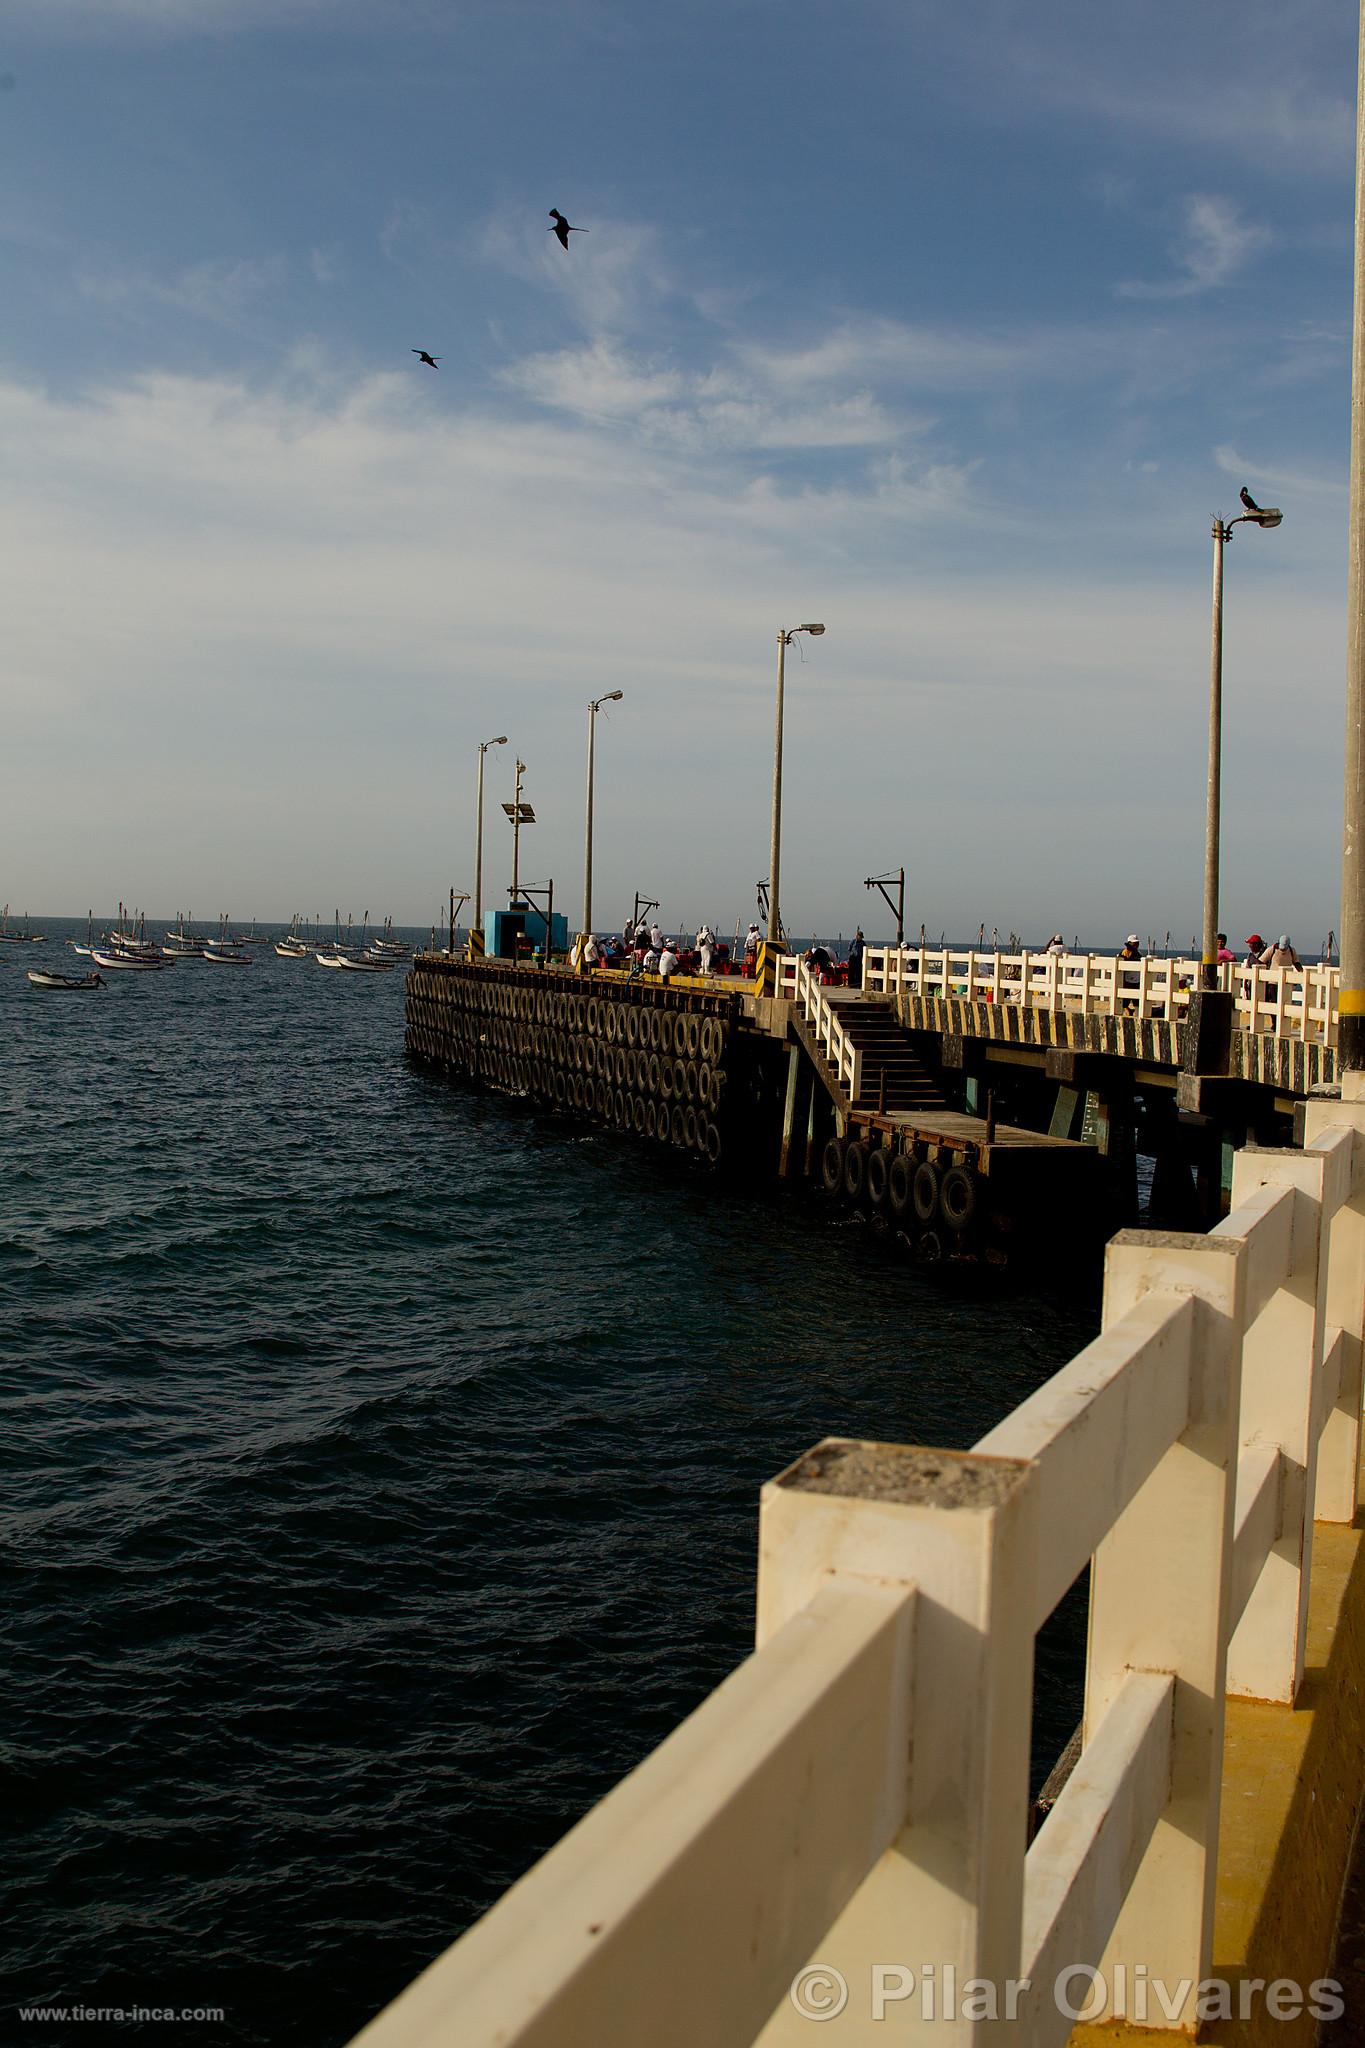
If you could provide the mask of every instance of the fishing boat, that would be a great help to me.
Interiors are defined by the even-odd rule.
[[[274,948],[277,955],[284,958],[306,959],[311,950],[300,934],[300,916],[296,913],[292,921],[289,933],[282,939],[276,942]]]
[[[323,968],[334,969],[341,968],[349,964],[344,956],[337,954],[318,951],[313,954],[317,964]]]
[[[175,927],[164,934],[163,954],[171,958],[199,958],[204,956],[205,941],[186,925],[185,915],[179,914]]]
[[[202,956],[209,963],[242,966],[253,964],[254,956],[243,949],[242,936],[231,932],[228,918],[226,914],[221,917],[218,937],[204,941]]]
[[[19,944],[27,943],[38,944],[46,942],[46,935],[41,933],[33,934],[29,928],[29,920],[26,912],[23,931],[11,931],[8,927],[9,907],[7,903],[0,914],[0,943]]]
[[[118,949],[102,950],[96,947],[91,955],[96,967],[109,971],[129,971],[158,972],[170,968],[174,963],[158,953],[150,956]]]
[[[30,985],[38,989],[72,991],[88,990],[108,986],[101,975],[93,972],[84,976],[73,976],[52,972],[29,970],[27,976]]]
[[[369,955],[354,957],[339,954],[326,959],[319,956],[320,963],[349,971],[365,973],[380,973],[392,971],[396,963],[375,958]]]

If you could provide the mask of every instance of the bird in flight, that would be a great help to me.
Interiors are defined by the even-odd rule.
[[[436,358],[428,352],[422,349],[412,349],[411,352],[418,356],[422,363],[434,368],[438,368],[440,359]]]
[[[557,237],[562,247],[567,250],[569,246],[569,235],[573,232],[587,232],[588,230],[573,227],[558,209],[549,209],[552,220],[556,224],[547,232],[553,232]]]
[[[1240,491],[1240,499],[1245,509],[1251,513],[1259,513],[1263,509],[1255,502],[1247,488],[1243,486]]]

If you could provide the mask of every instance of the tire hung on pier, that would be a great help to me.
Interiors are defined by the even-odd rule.
[[[827,1141],[822,1155],[821,1166],[821,1181],[826,1193],[835,1195],[842,1194],[844,1175],[845,1141],[835,1135]]]
[[[939,1197],[942,1220],[950,1229],[960,1232],[967,1230],[975,1219],[979,1204],[979,1191],[977,1179],[970,1169],[962,1166],[953,1166],[944,1175]]]
[[[880,1209],[886,1205],[888,1194],[888,1185],[891,1156],[884,1146],[876,1146],[869,1149],[865,1179],[867,1200],[873,1209]]]
[[[927,1227],[934,1222],[939,1212],[941,1179],[937,1165],[924,1159],[915,1167],[911,1190],[911,1203],[915,1217],[920,1224]]]

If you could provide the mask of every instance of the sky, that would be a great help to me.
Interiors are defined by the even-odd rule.
[[[426,926],[473,877],[478,743],[508,734],[488,755],[485,902],[506,901],[515,757],[525,761],[522,875],[581,913],[588,700],[621,689],[597,717],[593,922],[617,929],[640,890],[670,926],[747,924],[768,865],[778,630],[822,621],[787,654],[781,898],[793,934],[887,927],[865,877],[905,867],[910,928],[1110,940],[1200,928],[1213,518],[1233,516],[1241,484],[1286,515],[1275,532],[1240,526],[1226,552],[1222,910],[1231,937],[1288,930],[1310,952],[1339,920],[1355,70],[1354,12],[1338,0],[1151,1],[1124,9],[1048,0],[384,0],[7,0],[0,22],[0,901],[49,916],[129,903],[244,919],[360,913]],[[551,206],[582,227],[565,252],[547,230]]]

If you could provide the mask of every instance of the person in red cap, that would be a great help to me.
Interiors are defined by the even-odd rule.
[[[1254,933],[1249,935],[1246,941],[1249,950],[1243,964],[1246,968],[1264,964],[1264,951],[1265,943],[1261,935]]]

